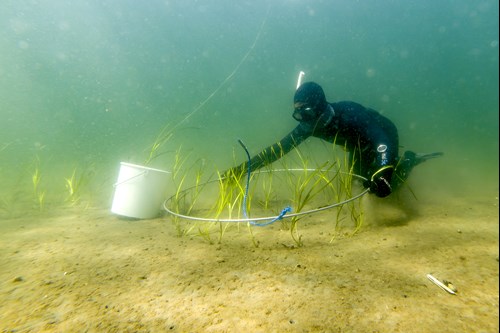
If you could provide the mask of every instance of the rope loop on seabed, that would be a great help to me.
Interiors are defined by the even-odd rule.
[[[370,191],[366,188],[364,191],[350,198],[340,202],[310,210],[294,213],[286,214],[289,212],[286,206],[278,216],[267,217],[251,218],[228,219],[206,218],[185,215],[174,212],[167,207],[167,203],[173,200],[176,195],[174,195],[164,201],[163,206],[165,211],[174,216],[184,219],[205,222],[217,222],[240,223],[249,223],[255,226],[266,226],[278,220],[306,215],[315,213],[337,207],[351,202],[360,198]],[[329,170],[307,169],[278,169],[274,170],[267,170],[257,171],[257,173],[281,172],[284,171],[323,171],[327,172]],[[367,179],[362,176],[354,174],[349,174],[349,175],[366,181]],[[197,186],[193,186],[178,193],[184,193],[201,185]],[[201,184],[204,185],[220,181],[217,179]],[[260,221],[263,223],[255,223]]]

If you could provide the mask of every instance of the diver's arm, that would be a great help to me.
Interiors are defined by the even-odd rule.
[[[274,162],[282,157],[296,147],[307,138],[311,135],[299,124],[295,129],[278,142],[266,148],[250,159],[250,171],[254,171]],[[223,174],[226,177],[233,175],[238,178],[248,172],[248,161],[230,169]]]
[[[375,146],[373,149],[376,151],[376,155],[374,172],[365,186],[370,188],[370,191],[379,197],[385,197],[392,193],[392,188],[391,184],[393,175],[395,168],[394,162],[397,160],[398,148],[393,139],[392,139],[385,133],[382,132],[377,135]]]
[[[391,182],[398,154],[398,135],[397,130],[393,123],[388,119],[382,116],[376,111],[354,102],[346,101],[335,103],[334,109],[339,111],[343,120],[342,129],[348,139],[353,147],[357,147],[356,142],[360,140],[366,143],[362,146],[354,149],[359,149],[360,157],[363,161],[364,167],[371,173],[367,175],[362,175],[368,178],[364,183],[365,188],[369,188],[372,193],[379,197],[384,197],[389,195],[392,191]]]

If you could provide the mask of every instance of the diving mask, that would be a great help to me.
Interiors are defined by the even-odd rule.
[[[308,121],[313,120],[317,118],[317,114],[314,108],[307,104],[299,103],[295,103],[294,107],[295,107],[293,114],[293,118],[298,121]]]

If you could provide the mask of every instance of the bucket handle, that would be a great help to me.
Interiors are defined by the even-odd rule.
[[[120,182],[118,182],[114,184],[113,183],[113,187],[117,187],[117,186],[127,182],[131,180],[141,176],[147,174],[147,170],[143,171],[138,174],[131,177]]]

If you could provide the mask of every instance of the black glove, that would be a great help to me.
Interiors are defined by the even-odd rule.
[[[364,181],[364,187],[370,189],[370,192],[374,194],[379,197],[385,197],[392,193],[392,188],[390,184],[391,182],[392,175],[394,168],[391,166],[387,167],[384,167],[380,169],[372,175],[371,180]]]

